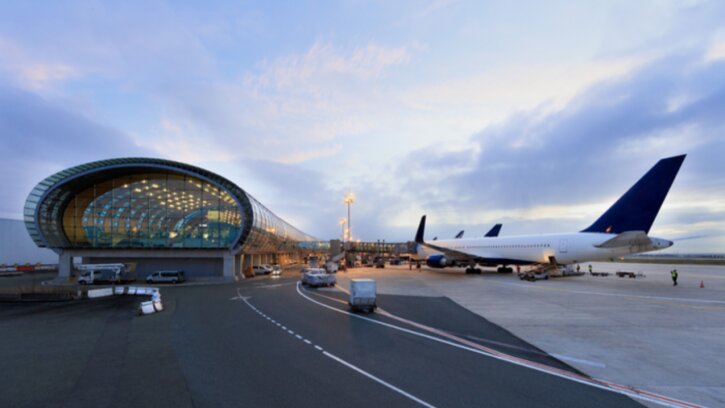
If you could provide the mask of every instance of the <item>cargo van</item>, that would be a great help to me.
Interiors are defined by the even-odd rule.
[[[183,271],[177,270],[169,270],[165,271],[157,271],[146,277],[146,283],[181,283],[185,281],[185,276]]]

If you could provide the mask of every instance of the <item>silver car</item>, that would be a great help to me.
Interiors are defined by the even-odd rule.
[[[301,279],[301,284],[313,287],[325,286],[334,287],[336,283],[336,279],[335,275],[327,273],[324,269],[318,268],[305,268],[303,272]]]
[[[269,266],[265,265],[257,265],[253,266],[254,275],[265,275],[269,274],[273,271],[272,270]]]

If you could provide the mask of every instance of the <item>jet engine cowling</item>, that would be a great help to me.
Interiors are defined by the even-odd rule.
[[[444,268],[447,266],[449,266],[447,258],[443,255],[433,255],[429,256],[426,260],[426,264],[430,267],[435,268]]]

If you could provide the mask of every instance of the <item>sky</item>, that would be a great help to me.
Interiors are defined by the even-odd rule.
[[[140,2],[65,1],[61,2],[0,2],[0,217],[20,219],[27,194],[38,182],[53,173],[78,164],[116,157],[160,157],[200,166],[230,179],[292,225],[323,240],[341,237],[340,219],[346,216],[345,193],[355,192],[350,226],[354,240],[399,242],[412,239],[421,215],[428,214],[427,235],[446,238],[465,228],[467,237],[483,235],[494,223],[503,223],[502,235],[570,232],[586,228],[662,157],[688,154],[650,234],[675,241],[672,252],[725,252],[725,3],[718,1],[421,1],[148,1]]]

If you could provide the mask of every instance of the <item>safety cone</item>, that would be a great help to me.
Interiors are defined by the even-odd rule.
[[[704,288],[704,281],[702,280],[701,279],[700,288]]]

